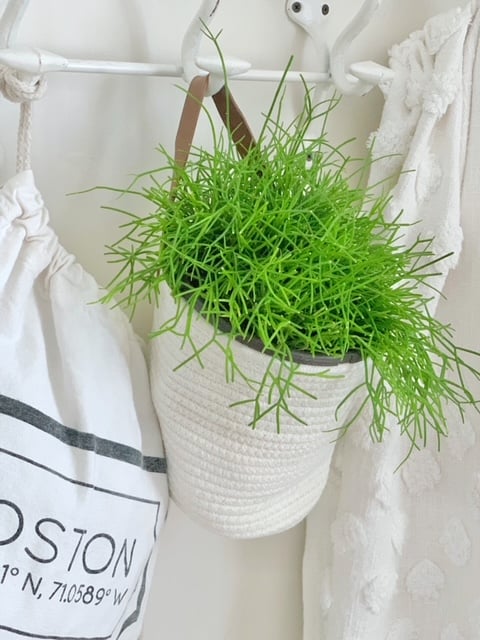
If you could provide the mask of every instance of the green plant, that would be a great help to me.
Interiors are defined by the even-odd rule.
[[[260,339],[264,349],[280,367],[269,366],[262,380],[248,380],[254,392],[251,425],[256,426],[268,412],[275,411],[279,430],[283,414],[289,413],[288,396],[293,388],[301,390],[304,372],[293,359],[294,350],[343,359],[352,351],[360,353],[365,369],[365,381],[348,395],[363,393],[360,409],[348,427],[369,402],[372,409],[371,434],[380,442],[386,430],[387,414],[396,415],[401,431],[410,437],[412,448],[425,443],[431,431],[439,438],[448,432],[443,403],[454,403],[462,416],[466,405],[476,403],[463,378],[467,371],[479,380],[480,373],[466,361],[466,351],[454,345],[452,329],[431,315],[421,288],[430,284],[437,262],[431,249],[432,239],[420,238],[411,246],[401,244],[405,226],[400,213],[392,222],[384,217],[389,198],[375,196],[359,179],[368,171],[368,159],[353,173],[354,161],[344,153],[345,145],[335,146],[328,141],[325,123],[319,138],[307,139],[312,121],[326,119],[336,100],[314,106],[307,90],[302,113],[288,125],[282,121],[283,83],[279,86],[255,146],[241,159],[228,134],[219,134],[209,111],[213,149],[193,147],[185,168],[180,168],[165,147],[159,147],[163,165],[136,178],[149,181],[142,189],[132,187],[119,191],[149,201],[155,210],[145,217],[113,208],[128,216],[125,235],[108,249],[122,268],[110,284],[106,302],[115,299],[133,309],[141,298],[156,299],[162,282],[166,282],[178,304],[177,314],[155,332],[181,331],[186,342],[193,342],[189,331],[192,315],[199,312],[215,328],[215,338],[226,327],[231,340],[224,346],[227,378],[245,374],[237,369],[230,341]],[[208,345],[193,345],[198,361]],[[335,376],[334,368],[315,375]],[[179,329],[181,318],[186,319],[185,330]],[[350,186],[356,173],[358,185]]]

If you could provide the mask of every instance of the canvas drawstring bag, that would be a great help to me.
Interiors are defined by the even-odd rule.
[[[201,355],[202,367],[193,355],[192,349],[181,336],[167,330],[151,341],[151,380],[153,397],[162,428],[169,469],[169,484],[172,497],[187,514],[214,532],[236,538],[251,538],[274,534],[290,528],[303,519],[321,495],[328,476],[337,433],[332,433],[351,412],[351,403],[346,402],[338,421],[335,416],[337,407],[347,394],[361,383],[364,373],[364,363],[336,362],[319,358],[300,366],[300,370],[310,375],[300,382],[309,395],[293,390],[288,405],[308,426],[285,417],[279,434],[274,414],[267,415],[254,430],[250,427],[251,405],[230,406],[252,396],[252,390],[238,375],[233,382],[226,382],[225,354],[218,345],[210,345]],[[176,141],[176,159],[181,168],[186,162],[201,104],[206,92],[208,78],[194,78],[187,95]],[[221,117],[229,124],[240,153],[246,153],[253,140],[245,120],[232,98],[223,91],[214,98]],[[240,369],[252,380],[261,380],[272,357],[248,344],[234,342],[234,357]],[[154,331],[176,315],[177,303],[163,284],[154,318]],[[215,329],[197,313],[190,328],[191,341],[199,348],[211,341]],[[336,377],[329,379],[311,376],[328,370]],[[225,112],[225,101],[229,100],[229,117]],[[176,327],[176,333],[182,334],[185,325]]]
[[[140,634],[158,535],[166,514],[168,495],[161,438],[151,400],[147,372],[141,346],[125,316],[96,302],[102,294],[96,282],[63,247],[49,224],[48,214],[29,167],[31,101],[43,92],[43,78],[24,82],[9,70],[1,70],[0,86],[8,97],[22,103],[18,153],[18,173],[0,188],[0,634],[1,638],[112,639],[137,640]]]

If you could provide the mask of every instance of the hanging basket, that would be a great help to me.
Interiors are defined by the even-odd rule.
[[[237,538],[250,538],[275,534],[294,526],[303,519],[320,497],[328,476],[335,440],[339,434],[334,432],[351,413],[351,403],[346,402],[336,420],[337,405],[363,380],[364,362],[340,363],[331,359],[331,365],[301,365],[297,374],[304,392],[292,392],[288,406],[305,424],[283,415],[281,433],[277,432],[275,414],[266,415],[252,430],[252,405],[242,403],[255,395],[244,379],[237,378],[230,382],[226,381],[225,353],[221,346],[211,345],[201,354],[201,363],[193,356],[193,350],[185,345],[181,336],[166,331],[151,342],[151,380],[153,397],[161,425],[169,469],[169,485],[173,499],[190,516],[214,532]],[[238,367],[253,380],[261,380],[272,357],[236,340],[232,343],[228,335],[216,335],[219,344],[230,344]],[[154,327],[160,327],[177,313],[177,304],[165,286],[160,293],[160,303],[155,312]],[[189,329],[189,334],[196,347],[209,343],[214,335],[214,328],[197,313]],[[179,334],[185,327],[178,325]]]
[[[263,405],[259,407],[258,385],[268,370],[275,374],[283,364],[266,351],[257,337],[247,343],[232,339],[228,324],[219,322],[216,330],[202,316],[199,308],[191,314],[185,313],[185,300],[173,298],[166,283],[161,288],[160,303],[155,313],[154,331],[168,325],[176,317],[174,331],[161,332],[152,342],[151,367],[153,396],[162,427],[170,473],[169,482],[173,498],[185,512],[214,532],[237,538],[250,538],[274,534],[294,526],[304,518],[319,498],[327,480],[331,459],[342,418],[336,414],[339,405],[352,390],[361,384],[365,369],[357,353],[347,355],[343,362],[335,358],[315,357],[303,352],[294,352],[289,366],[294,367],[297,384],[288,386],[288,413],[282,412],[281,422],[275,410],[266,411],[275,402],[270,389],[262,395]],[[176,167],[183,167],[187,161],[200,108],[208,83],[208,79],[197,77],[190,86],[176,139]],[[256,144],[247,123],[232,96],[223,89],[213,96],[218,111],[233,139],[241,158]],[[349,416],[349,402],[342,406],[341,415]],[[253,424],[254,407],[262,417]],[[194,350],[205,346],[209,346],[197,357]],[[235,372],[228,373],[229,363],[235,362]]]

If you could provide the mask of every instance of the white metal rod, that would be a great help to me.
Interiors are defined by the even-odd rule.
[[[162,64],[128,62],[114,61],[82,60],[69,59],[61,69],[51,69],[48,71],[76,72],[81,73],[99,73],[128,75],[170,77],[183,78],[183,70],[181,66]],[[251,69],[237,75],[232,75],[229,79],[244,81],[264,81],[279,82],[284,74],[281,70]],[[330,75],[326,73],[291,71],[284,75],[287,82],[321,83],[330,81]]]
[[[64,67],[50,71],[89,73],[99,73],[128,75],[170,77],[183,78],[183,70],[181,66],[163,64],[143,63],[69,59]],[[251,69],[240,74],[229,77],[230,80],[251,81],[264,81],[279,82],[284,74],[281,70]],[[291,71],[286,74],[286,82],[301,82],[314,83],[329,82],[330,76],[326,73]]]
[[[98,73],[122,75],[150,76],[184,78],[183,66],[171,64],[162,64],[121,61],[90,60],[86,59],[69,59],[51,52],[38,49],[7,48],[0,50],[0,63],[25,73],[38,74],[53,72]],[[248,62],[232,58],[226,58],[225,63],[229,79],[248,81],[266,81],[279,82],[285,73],[280,70],[251,69]],[[330,74],[323,72],[311,72],[289,71],[285,77],[287,82],[325,83],[330,81]],[[197,66],[216,77],[223,78],[223,66],[217,58],[206,58],[198,57]]]
[[[84,60],[78,59],[65,59],[65,63],[62,68],[54,69],[48,69],[48,71],[74,72],[77,73],[93,73],[123,75],[155,76],[176,77],[182,77],[182,70],[181,66],[165,64],[141,63],[122,61]]]
[[[243,81],[264,81],[279,82],[284,75],[287,82],[303,82],[315,84],[326,83],[331,81],[331,77],[328,73],[320,72],[312,72],[290,71],[285,74],[281,71],[254,69],[252,69],[242,74],[228,79]]]

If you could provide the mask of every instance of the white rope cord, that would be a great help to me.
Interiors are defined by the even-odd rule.
[[[45,76],[27,76],[7,67],[0,67],[0,90],[4,97],[13,102],[21,103],[21,107],[17,143],[17,173],[30,168],[31,158],[31,133],[32,111],[32,101],[39,99],[44,95],[46,88]]]

